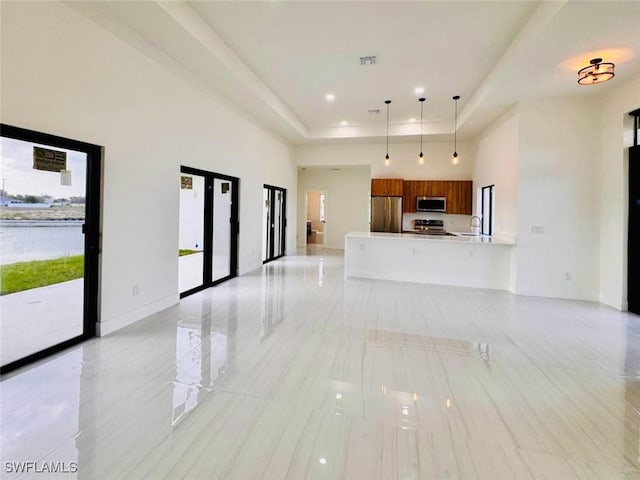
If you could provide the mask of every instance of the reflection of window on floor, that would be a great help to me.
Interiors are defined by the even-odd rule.
[[[494,228],[494,191],[495,185],[481,187],[481,217],[482,221],[481,228],[481,233],[485,235],[492,235]]]
[[[325,194],[320,194],[320,221],[323,222],[325,221]]]

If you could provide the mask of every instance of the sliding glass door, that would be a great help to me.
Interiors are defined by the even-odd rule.
[[[263,263],[279,258],[285,255],[286,232],[286,190],[282,188],[268,185],[264,185],[263,192],[263,242],[262,255]]]
[[[33,131],[2,125],[0,140],[2,191],[0,195],[0,291],[1,331],[0,359],[2,374],[95,335],[97,314],[100,178],[101,147]]]
[[[181,297],[191,294],[214,285],[237,275],[238,200],[238,178],[183,166],[181,170],[180,182],[179,271],[179,289]]]

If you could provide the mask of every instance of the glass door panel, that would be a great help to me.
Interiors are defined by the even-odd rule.
[[[179,265],[179,291],[184,292],[203,285],[204,247],[204,220],[206,188],[204,176],[182,173],[180,180],[179,237]]]
[[[69,149],[2,136],[0,140],[2,189],[0,197],[0,309],[2,318],[0,324],[0,363],[3,367],[25,358],[85,335],[85,227],[87,196],[88,153]]]
[[[238,178],[183,166],[181,172],[179,267],[179,290],[182,297],[212,286],[216,283],[234,277],[237,273],[238,206]]]
[[[263,219],[263,263],[279,258],[285,254],[286,224],[286,190],[278,187],[265,185],[263,189],[263,200],[264,204]]]
[[[282,233],[283,227],[282,223],[283,217],[283,213],[282,209],[283,203],[283,192],[280,190],[274,190],[275,203],[274,214],[274,256],[278,257],[282,255]]]
[[[231,272],[231,225],[232,210],[233,186],[231,181],[218,178],[214,178],[213,183],[213,246],[212,269],[212,281],[214,282],[229,276]]]

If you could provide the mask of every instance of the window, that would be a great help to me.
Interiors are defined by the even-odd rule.
[[[482,221],[481,226],[481,234],[486,235],[492,235],[494,230],[494,195],[495,185],[490,185],[481,188],[481,217]]]

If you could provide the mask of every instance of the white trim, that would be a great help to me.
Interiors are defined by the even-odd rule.
[[[96,323],[96,336],[102,337],[114,332],[145,318],[156,313],[179,303],[179,295],[176,293],[138,308],[115,317],[109,320]]]

